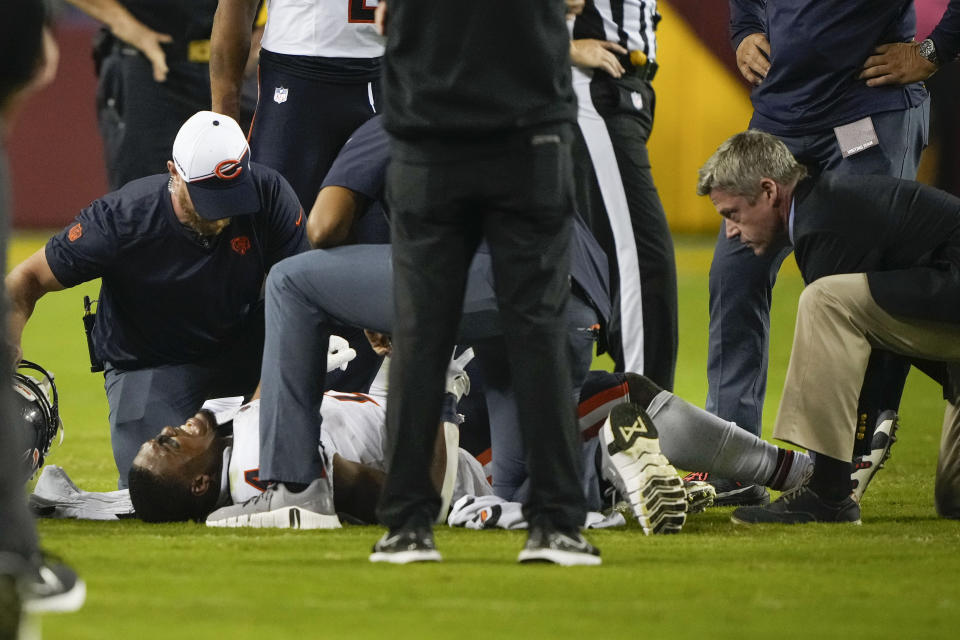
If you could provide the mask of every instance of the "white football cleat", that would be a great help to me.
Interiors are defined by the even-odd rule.
[[[898,414],[892,410],[886,410],[879,415],[871,443],[871,451],[867,455],[858,456],[853,459],[853,470],[851,474],[852,496],[855,501],[859,503],[868,486],[876,474],[890,457],[891,448],[896,439],[896,433],[899,428]]]
[[[632,403],[624,403],[614,407],[601,429],[601,445],[604,476],[614,484],[621,496],[629,501],[632,511],[646,534],[657,533],[679,533],[686,519],[687,499],[682,480],[676,470],[662,454],[660,450],[657,431],[652,420],[640,406]]]

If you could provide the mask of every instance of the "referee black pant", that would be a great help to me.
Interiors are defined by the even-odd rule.
[[[583,526],[587,505],[579,482],[581,461],[567,350],[566,310],[570,295],[568,275],[573,200],[569,125],[557,124],[476,140],[393,141],[386,193],[392,214],[395,314],[387,416],[388,477],[378,509],[379,519],[390,528],[431,525],[437,515],[441,501],[430,480],[429,468],[440,418],[445,372],[455,343],[468,268],[479,243],[485,239],[489,245],[506,352],[513,383],[531,487],[523,514],[531,525],[573,531]]]
[[[608,349],[618,371],[641,372],[667,391],[673,388],[678,346],[677,280],[673,242],[663,208],[652,176],[647,143],[653,125],[655,95],[651,84],[634,71],[617,80],[602,72],[588,73],[575,67],[572,79],[579,103],[578,123],[580,134],[573,147],[578,211],[584,216],[609,261],[612,302],[611,322],[607,329]]]

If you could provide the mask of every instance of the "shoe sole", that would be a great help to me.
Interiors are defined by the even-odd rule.
[[[605,465],[608,476],[622,496],[628,500],[634,515],[647,535],[679,533],[685,521],[687,506],[683,483],[676,470],[661,453],[656,429],[652,421],[639,406],[631,403],[624,403],[613,408],[602,429],[604,458],[609,464]]]
[[[211,521],[207,520],[206,525],[210,527],[236,528],[240,527],[261,528],[306,529],[332,529],[341,528],[341,523],[336,515],[320,514],[297,507],[285,507],[275,510],[250,514],[242,514]]]
[[[695,481],[688,481],[683,483],[687,502],[686,513],[691,514],[703,512],[714,504],[716,497],[716,491],[714,487],[707,482]]]
[[[535,550],[522,550],[518,556],[518,562],[522,564],[548,563],[563,566],[596,566],[602,563],[600,556],[587,553],[573,552],[554,549],[537,549]]]
[[[67,613],[79,610],[85,602],[86,594],[86,584],[78,578],[73,588],[65,592],[50,596],[31,599],[24,599],[22,603],[23,610],[28,613]]]
[[[369,557],[369,561],[374,563],[407,564],[417,562],[438,562],[442,561],[442,557],[439,551],[415,550],[411,551],[383,552],[373,552]]]
[[[859,504],[862,498],[873,479],[881,468],[882,469],[891,456],[892,446],[897,440],[896,434],[900,427],[898,417],[896,413],[892,419],[883,421],[879,427],[875,430],[875,434],[883,431],[883,425],[887,422],[891,422],[890,430],[887,434],[887,442],[879,461],[866,470],[868,472],[863,475],[863,483],[855,471],[851,476],[852,481],[857,483],[852,492],[853,499]]]
[[[753,522],[740,519],[733,515],[730,515],[730,520],[733,524],[748,527],[766,525],[781,525],[792,526],[806,524],[815,524],[819,523],[832,524],[845,524],[857,526],[862,525],[862,520],[858,519],[854,521],[841,521],[833,522],[819,521],[797,522],[785,522],[767,521]]]
[[[721,493],[717,493],[713,503],[715,507],[761,506],[765,506],[771,502],[771,498],[769,493],[765,488],[762,497],[752,497],[744,496],[745,493],[753,491],[753,487],[758,485],[750,485],[745,487]]]

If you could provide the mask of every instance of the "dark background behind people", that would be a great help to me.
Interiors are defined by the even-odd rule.
[[[690,192],[689,177],[723,137],[739,131],[750,114],[747,85],[737,73],[728,35],[729,14],[726,2],[703,2],[699,0],[662,0],[656,5],[665,18],[658,26],[658,57],[662,64],[653,83],[658,95],[657,123],[649,143],[654,177],[673,232],[715,233],[715,212]],[[22,115],[8,145],[13,183],[14,227],[60,227],[72,218],[77,209],[108,191],[94,106],[96,82],[90,57],[90,42],[100,24],[58,0],[51,4],[65,8],[56,14],[55,35],[62,52],[61,70],[55,82],[31,101],[31,109]],[[51,166],[82,155],[90,160],[70,163],[69,171],[58,171],[56,182],[48,179]],[[960,149],[960,139],[936,141],[949,132],[938,133],[934,121],[932,132],[933,146]],[[958,73],[955,68],[944,68],[931,79],[934,113],[938,109],[936,83],[949,72]],[[924,4],[944,4],[946,0],[917,0],[918,18],[922,18]],[[925,165],[920,170],[920,181],[933,183]],[[960,113],[960,103],[955,101],[945,108]],[[925,155],[925,163],[935,160],[932,147]],[[953,168],[955,176],[960,170],[960,163]]]

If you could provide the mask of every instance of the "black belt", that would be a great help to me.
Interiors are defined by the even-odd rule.
[[[176,41],[162,45],[168,59],[200,63],[209,63],[210,57],[210,39],[202,39],[184,42]],[[124,55],[143,55],[141,51],[130,45],[123,42],[118,39],[114,45],[115,49]]]
[[[617,57],[625,71],[625,75],[629,75],[649,82],[653,80],[658,70],[659,66],[656,61],[648,61],[641,65],[634,65],[631,61],[629,54],[618,54]]]

